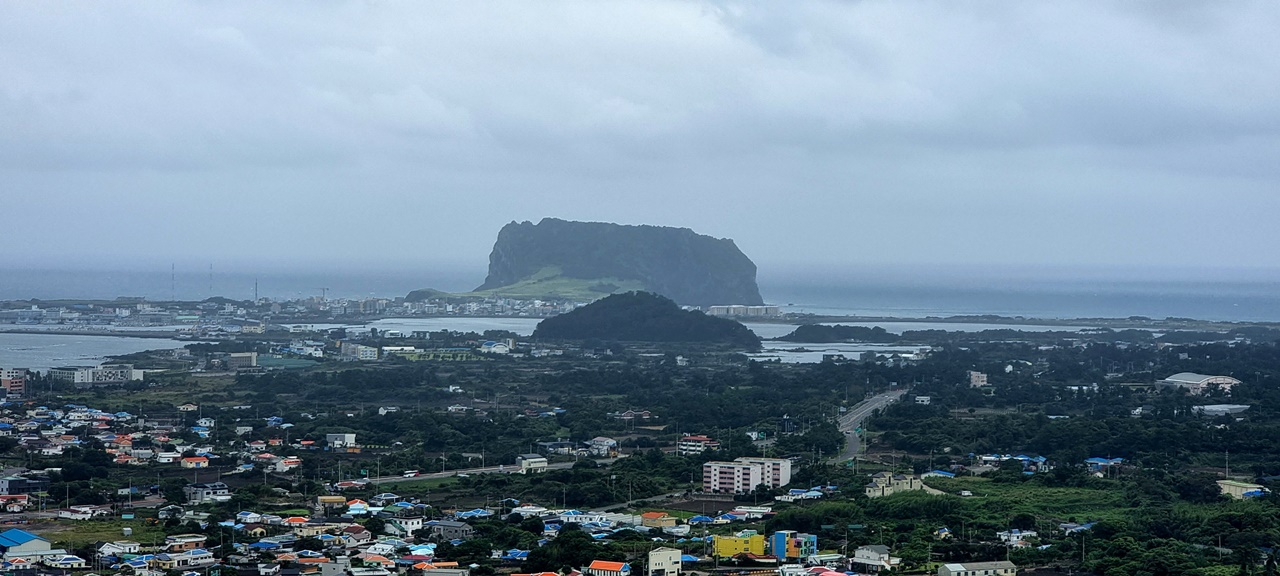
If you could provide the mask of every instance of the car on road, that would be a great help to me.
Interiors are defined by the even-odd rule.
[[[411,478],[416,477],[420,474],[418,470],[408,470],[403,472],[402,477],[407,478]]]

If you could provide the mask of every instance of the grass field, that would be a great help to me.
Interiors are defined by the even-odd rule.
[[[540,270],[532,276],[514,284],[496,289],[467,293],[466,296],[497,296],[517,298],[538,298],[557,297],[584,300],[594,300],[612,293],[644,289],[643,284],[637,281],[612,278],[586,280],[566,277],[562,276],[559,267],[547,267]]]
[[[1010,516],[1014,514],[1025,513],[1062,521],[1073,517],[1080,521],[1123,518],[1129,506],[1118,486],[1108,486],[1104,488],[1057,488],[1022,482],[993,482],[990,478],[964,477],[955,479],[929,478],[926,482],[929,486],[954,495],[962,490],[970,490],[975,496],[965,499],[969,505],[994,516]]]
[[[143,390],[113,389],[109,391],[104,389],[66,392],[60,395],[60,401],[90,405],[100,409],[111,411],[127,411],[135,414],[146,407],[165,405],[176,407],[184,403],[193,402],[207,406],[227,406],[244,403],[237,399],[241,396],[234,393],[234,377],[223,375],[205,378],[190,377],[185,375],[171,379],[172,384],[150,387]]]
[[[149,545],[155,542],[163,542],[165,535],[161,526],[148,526],[144,519],[124,520],[119,519],[80,521],[54,521],[34,523],[21,528],[50,540],[55,548],[60,547],[69,549],[87,546],[100,541],[131,540]],[[124,536],[124,528],[132,528],[132,535]]]

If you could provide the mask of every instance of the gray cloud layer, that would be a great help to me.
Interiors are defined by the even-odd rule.
[[[1280,5],[1268,1],[1208,3],[638,2],[330,2],[305,5],[245,2],[130,3],[10,2],[0,5],[0,183],[6,222],[0,253],[12,263],[152,262],[433,264],[482,261],[502,223],[545,216],[681,226],[733,239],[764,267],[790,262],[854,269],[864,263],[1280,267],[1273,217],[1280,212]]]

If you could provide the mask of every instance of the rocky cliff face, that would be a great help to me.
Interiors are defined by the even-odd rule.
[[[584,280],[615,279],[639,281],[648,290],[665,296],[683,305],[763,304],[756,282],[756,265],[729,239],[718,239],[698,234],[688,229],[651,226],[631,226],[608,223],[576,222],[547,218],[537,224],[513,222],[503,227],[491,252],[488,276],[479,290],[491,290],[518,283],[546,269],[557,268],[564,277]]]

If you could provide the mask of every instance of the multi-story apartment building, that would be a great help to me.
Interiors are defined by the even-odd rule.
[[[677,453],[680,455],[689,455],[700,454],[709,450],[717,450],[721,447],[719,442],[704,435],[685,435],[677,442]]]
[[[50,378],[76,384],[89,385],[119,384],[124,382],[143,380],[143,371],[133,369],[132,365],[126,364],[105,364],[97,367],[63,367],[50,369],[48,373]]]
[[[0,386],[8,396],[24,396],[26,389],[27,369],[21,368],[5,368],[0,370]]]
[[[763,468],[758,464],[739,462],[710,461],[703,464],[703,492],[732,493],[746,493],[755,490],[763,481]]]
[[[742,493],[751,492],[761,485],[771,488],[786,486],[791,480],[791,461],[784,459],[740,457],[731,462],[719,461],[710,461],[703,464],[703,492],[734,493]]]
[[[733,461],[738,462],[756,464],[762,466],[762,483],[772,488],[784,487],[790,483],[792,462],[788,459],[747,457],[740,457]]]

